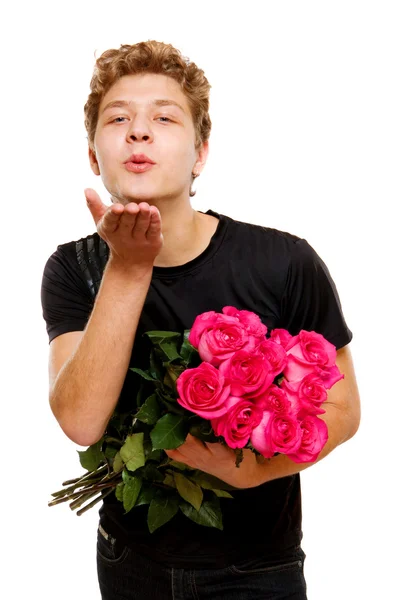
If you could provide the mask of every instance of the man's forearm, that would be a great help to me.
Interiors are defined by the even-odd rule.
[[[327,412],[319,417],[326,422],[328,429],[328,440],[319,455],[315,462],[297,463],[293,461],[284,454],[280,454],[269,459],[261,459],[258,464],[253,480],[254,484],[248,487],[254,487],[273,480],[298,473],[320,461],[339,445],[349,439],[354,435],[355,431],[352,418],[346,410],[333,404],[327,404],[323,406]]]
[[[152,269],[136,268],[125,269],[110,260],[106,266],[93,309],[83,335],[74,353],[64,365],[58,374],[50,395],[50,404],[54,414],[63,430],[69,438],[79,445],[88,446],[96,442],[102,436],[118,400],[129,365],[133,345],[139,320],[151,281]]]

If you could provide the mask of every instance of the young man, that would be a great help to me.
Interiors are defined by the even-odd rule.
[[[211,122],[208,113],[210,86],[203,72],[171,46],[151,41],[107,51],[97,61],[85,112],[91,169],[101,177],[113,203],[107,208],[93,190],[84,190],[98,233],[59,246],[46,263],[42,285],[42,306],[50,341],[50,406],[64,433],[77,444],[87,447],[101,438],[116,405],[132,408],[136,381],[128,367],[144,364],[142,332],[153,329],[181,331],[190,328],[197,314],[230,305],[257,313],[269,330],[280,327],[296,334],[302,329],[318,331],[337,347],[337,364],[346,377],[330,389],[324,418],[330,435],[320,459],[354,435],[359,425],[359,398],[348,345],[352,335],[345,322],[336,289],[324,263],[306,241],[288,233],[240,222],[210,210],[204,213],[191,208],[191,185],[206,163]],[[299,472],[311,464],[296,464],[282,454],[260,464],[248,450],[240,469],[235,468],[234,452],[218,444],[205,444],[189,435],[185,443],[168,456],[211,474],[238,488],[232,501],[224,503],[224,531],[199,526],[180,514],[150,535],[146,521],[147,507],[137,507],[125,516],[122,504],[110,494],[101,506],[97,545],[98,577],[103,600],[126,598],[268,599],[306,599],[301,542],[301,505]]]

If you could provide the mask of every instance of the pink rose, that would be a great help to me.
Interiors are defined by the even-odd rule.
[[[336,364],[335,366],[326,369],[319,367],[315,367],[316,374],[318,375],[323,382],[323,384],[326,389],[330,389],[335,383],[344,378],[344,374],[340,372]]]
[[[270,363],[275,377],[283,372],[288,360],[286,353],[283,347],[279,344],[275,342],[270,339],[268,339],[261,342],[257,350],[263,354]]]
[[[230,316],[235,317],[241,322],[250,335],[257,337],[264,337],[267,333],[268,329],[262,322],[259,316],[253,312],[245,310],[239,310],[232,306],[227,306],[222,309],[223,314]]]
[[[270,458],[276,453],[287,454],[296,452],[301,444],[302,436],[299,422],[292,414],[281,415],[267,411],[264,411],[262,419],[260,423],[253,431],[250,438],[252,444],[255,449],[266,458]]]
[[[214,432],[217,436],[223,436],[228,446],[232,448],[243,448],[247,443],[254,428],[260,423],[263,414],[261,409],[256,403],[232,396],[227,401],[228,410],[224,415],[211,421]]]
[[[304,377],[301,381],[295,381],[289,382],[284,379],[281,383],[281,388],[285,391],[290,402],[293,410],[297,417],[301,419],[309,414],[317,415],[326,412],[321,408],[321,404],[327,399],[327,393],[326,389],[318,375],[314,373],[310,373]]]
[[[329,342],[320,334],[312,331],[310,332],[302,330],[299,334],[290,340],[285,349],[288,356],[288,362],[284,371],[284,375],[288,381],[293,381],[300,380],[307,374],[315,371],[317,367],[325,369],[329,369],[335,365],[336,353],[336,349],[334,345]]]
[[[307,462],[314,462],[325,445],[328,438],[328,431],[326,423],[321,419],[313,415],[309,415],[300,422],[300,427],[302,434],[301,443],[297,450],[293,453],[288,453],[288,457],[296,463]]]
[[[283,329],[275,328],[277,329],[272,330],[270,334],[270,339],[276,343],[279,344],[285,349],[287,345],[292,338],[293,337],[287,330]]]
[[[225,384],[225,379],[223,375],[218,369],[207,363],[202,363],[198,367],[191,369],[187,369],[181,373],[176,382],[178,394],[177,402],[186,409],[206,419],[211,419],[223,415],[227,410],[226,402],[230,394],[230,386]]]
[[[219,315],[214,311],[209,311],[201,314],[197,316],[191,328],[188,340],[192,346],[193,346],[197,349],[199,344],[200,338],[204,331],[212,328],[212,327]]]
[[[272,384],[268,389],[263,396],[258,399],[258,404],[260,404],[264,410],[279,414],[286,414],[292,411],[291,404],[284,389],[282,389],[276,385]]]
[[[265,392],[272,383],[274,379],[274,373],[269,362],[262,353],[258,353],[250,352],[246,350],[240,350],[234,353],[232,357],[220,364],[219,370],[224,376],[231,386],[231,393],[235,396],[249,396],[254,397],[259,396]]]
[[[236,352],[243,349],[252,350],[256,345],[256,338],[250,335],[242,324],[236,318],[225,315],[219,315],[213,324],[202,332],[198,346],[198,351],[202,360],[208,362],[217,367],[224,361],[230,358]]]

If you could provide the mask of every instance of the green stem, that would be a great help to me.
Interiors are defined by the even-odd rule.
[[[77,488],[84,486],[91,485],[102,480],[104,477],[103,478],[101,474],[98,476],[78,481],[72,485],[69,486],[63,489],[53,493],[51,495],[55,497],[61,497],[68,494],[73,491]]]
[[[113,442],[117,443],[121,446],[125,443],[121,440],[117,438],[111,437],[106,437],[105,440],[107,442]]]
[[[51,506],[67,500],[78,497],[82,494],[105,487],[107,487],[114,484],[114,480],[120,476],[121,470],[109,476],[107,473],[103,478],[94,480],[92,482],[86,481],[83,487],[80,483],[81,489],[75,493],[74,489],[80,485],[71,486],[69,489],[61,490],[58,494],[59,497],[54,500],[47,505]]]
[[[57,505],[61,503],[66,502],[70,500],[70,496],[66,496],[62,498],[59,498],[48,503],[48,505],[49,507]]]
[[[90,503],[82,509],[76,512],[78,513],[75,513],[79,516],[81,515],[95,505],[95,504],[103,499],[108,495],[113,492],[113,489],[110,490],[104,494],[99,496],[99,497]]]
[[[64,497],[56,499],[48,503],[48,507],[54,506],[63,502],[66,502],[74,499],[78,500],[87,496],[91,496],[95,493],[104,489],[110,488],[114,489],[118,483],[110,480],[106,483],[102,484],[93,485],[87,488],[84,488],[78,491],[79,492],[70,493]]]
[[[97,475],[102,471],[107,468],[107,464],[94,471],[91,471],[80,477],[63,482],[62,485],[68,485],[82,481],[95,475],[96,474]]]
[[[70,506],[71,510],[75,510],[75,509],[80,507],[85,501],[98,494],[98,489],[93,492],[88,494],[84,494],[72,502],[71,502],[69,506]]]
[[[68,487],[58,491],[51,494],[54,497],[61,497],[70,494],[75,489],[82,486],[89,486],[105,480],[112,479],[120,473],[121,471],[103,474],[102,472],[106,466],[104,468],[100,469],[96,472],[96,476],[92,471],[90,479],[87,475],[87,478],[81,478],[72,485]]]

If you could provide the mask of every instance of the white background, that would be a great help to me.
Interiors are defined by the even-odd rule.
[[[282,229],[306,238],[327,264],[339,290],[344,313],[355,338],[351,344],[362,401],[362,423],[356,437],[302,474],[305,565],[310,600],[352,600],[365,597],[394,598],[398,573],[398,503],[394,490],[398,470],[396,456],[399,413],[398,362],[398,225],[393,212],[399,197],[399,89],[400,24],[398,3],[385,1],[177,2],[17,2],[2,11],[1,21],[2,273],[2,450],[1,503],[2,589],[9,590],[4,598],[99,599],[95,551],[98,508],[78,518],[65,504],[49,508],[50,493],[60,488],[63,481],[81,474],[76,445],[63,435],[49,408],[47,373],[48,342],[40,304],[41,277],[45,262],[57,246],[95,231],[82,189],[93,186],[109,204],[100,180],[89,169],[83,114],[95,58],[104,50],[151,39],[171,43],[203,69],[211,84],[211,150],[206,169],[196,183],[195,209],[211,209],[241,220]]]

